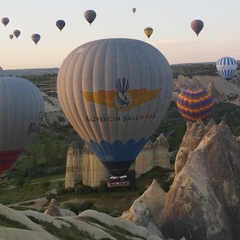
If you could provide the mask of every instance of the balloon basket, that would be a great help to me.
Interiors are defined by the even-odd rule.
[[[122,175],[124,176],[110,176],[108,180],[108,186],[109,188],[114,187],[125,187],[130,185],[130,183],[128,179],[128,176],[126,175]]]

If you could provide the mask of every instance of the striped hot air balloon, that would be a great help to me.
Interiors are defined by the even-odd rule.
[[[185,90],[178,95],[177,102],[177,106],[180,113],[183,117],[189,121],[193,122],[199,120],[199,119],[203,120],[204,119],[209,115],[213,105],[213,99],[212,95],[205,90]]]
[[[237,63],[235,59],[231,57],[223,57],[219,59],[216,64],[216,67],[220,76],[221,76],[227,80],[230,80],[233,76],[234,75],[237,68]]]

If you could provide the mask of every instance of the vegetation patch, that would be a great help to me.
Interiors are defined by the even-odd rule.
[[[79,219],[88,223],[89,224],[94,223],[98,224],[98,225],[103,227],[105,232],[109,233],[109,234],[119,240],[130,240],[134,237],[136,237],[143,240],[146,240],[146,238],[136,235],[135,235],[128,231],[116,225],[114,226],[110,226],[94,218],[90,217],[79,217]]]
[[[94,240],[94,239],[89,233],[84,231],[80,231],[75,225],[68,223],[70,226],[71,227],[67,227],[63,225],[62,224],[61,228],[58,228],[51,223],[44,221],[38,219],[31,216],[29,216],[30,219],[37,224],[41,225],[44,229],[54,236],[57,237],[62,240],[72,240],[81,239]]]
[[[28,230],[29,228],[23,224],[17,221],[15,221],[6,217],[5,215],[0,214],[0,226],[9,227],[11,228],[26,229]]]

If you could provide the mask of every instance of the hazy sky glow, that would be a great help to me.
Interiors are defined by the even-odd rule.
[[[59,67],[66,56],[73,50],[86,42],[98,39],[122,37],[142,40],[158,48],[165,56],[170,64],[180,63],[213,62],[224,56],[230,56],[238,60],[240,59],[240,0],[234,0],[223,1],[219,0],[147,0],[57,0],[43,0],[39,1],[29,0],[8,0],[1,3],[0,18],[7,17],[11,20],[6,27],[0,23],[0,65],[3,69]],[[195,19],[201,19],[205,24],[203,29],[197,37],[190,27],[191,21]],[[91,27],[83,16],[84,10],[92,9],[96,11],[97,16]],[[54,23],[59,19],[65,20],[66,25],[61,33]],[[153,34],[149,40],[143,33],[144,27],[153,27]],[[18,39],[14,37],[11,41],[8,35],[18,28],[22,32]],[[34,33],[41,34],[41,39],[36,46],[30,36]],[[131,12],[133,7],[137,9],[136,13]]]

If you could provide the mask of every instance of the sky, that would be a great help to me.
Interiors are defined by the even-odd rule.
[[[0,18],[8,17],[10,21],[6,27],[0,22],[0,66],[4,69],[47,68],[60,67],[62,62],[72,50],[89,41],[106,38],[131,38],[141,40],[154,46],[165,56],[170,64],[209,62],[216,62],[220,57],[229,56],[240,61],[240,0],[234,0],[149,0],[56,0],[6,0],[1,2]],[[204,27],[197,38],[190,26],[191,22],[196,19],[204,21]],[[90,9],[96,11],[97,16],[91,27],[84,17],[84,12]],[[55,24],[58,19],[62,19],[67,23],[61,33]],[[30,39],[33,33],[41,34],[41,38],[37,45]],[[153,33],[149,40],[144,33],[145,27],[153,27]],[[21,35],[17,38],[10,39],[9,35],[16,29],[21,30]],[[132,8],[136,8],[136,12],[132,13]]]

